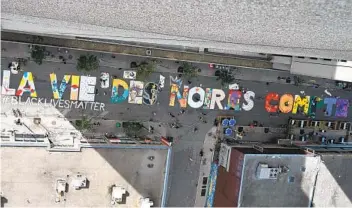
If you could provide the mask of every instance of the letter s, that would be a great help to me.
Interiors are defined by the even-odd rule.
[[[242,109],[246,111],[250,111],[254,106],[254,101],[255,93],[252,91],[247,91],[244,95],[244,99],[246,103],[243,103],[242,105]]]

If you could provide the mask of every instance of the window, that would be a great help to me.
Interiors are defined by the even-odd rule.
[[[207,183],[208,178],[207,177],[203,177],[203,181],[202,184],[204,185],[208,184]]]

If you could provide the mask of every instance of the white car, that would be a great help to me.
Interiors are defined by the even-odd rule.
[[[101,88],[109,88],[109,74],[110,73],[102,72],[100,76],[100,84]]]

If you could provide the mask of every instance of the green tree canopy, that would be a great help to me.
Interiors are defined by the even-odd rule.
[[[41,65],[43,60],[44,58],[45,60],[45,56],[46,48],[42,46],[38,46],[36,45],[32,48],[31,53],[31,57],[35,63],[38,63],[36,64]]]
[[[141,123],[137,122],[123,122],[122,125],[122,129],[123,127],[125,134],[126,132],[126,135],[131,137],[138,136],[138,135],[140,132],[144,127]]]
[[[92,122],[91,124],[92,119],[87,118],[89,117],[83,116],[81,120],[77,120],[76,119],[75,124],[78,130],[82,131],[86,130],[90,130],[92,127]]]
[[[156,65],[155,61],[144,61],[140,63],[137,68],[137,74],[136,76],[137,80],[143,81],[149,77],[156,69]]]
[[[94,71],[98,70],[99,66],[99,61],[97,57],[93,55],[81,55],[77,60],[77,70],[80,71],[84,71],[88,72],[90,71]]]
[[[229,71],[225,70],[220,70],[220,73],[217,79],[217,80],[221,80],[221,84],[223,87],[227,85],[232,83],[235,79],[233,72],[230,69]]]
[[[190,63],[188,62],[183,62],[181,68],[182,66],[183,72],[183,76],[184,74],[185,78],[190,79],[197,76],[198,74],[198,68]]]

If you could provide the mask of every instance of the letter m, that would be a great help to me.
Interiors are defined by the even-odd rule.
[[[303,108],[303,112],[306,114],[308,114],[309,109],[310,97],[310,96],[301,97],[300,95],[295,95],[295,100],[292,111],[292,114],[296,114],[299,107],[302,107]]]

